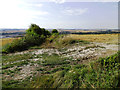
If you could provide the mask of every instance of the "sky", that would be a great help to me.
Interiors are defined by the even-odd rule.
[[[84,3],[83,0],[60,0],[0,0],[0,28],[27,28],[31,25],[29,24],[36,24],[40,26],[42,28],[54,28],[58,29],[62,28],[67,29],[117,29],[118,27],[118,0],[114,0],[117,2],[112,2],[113,0],[84,0]]]

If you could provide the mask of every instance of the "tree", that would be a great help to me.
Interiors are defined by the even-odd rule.
[[[52,32],[53,33],[58,33],[58,30],[57,29],[53,29]]]
[[[2,52],[7,53],[18,51],[20,51],[28,49],[28,48],[33,46],[40,45],[44,42],[45,42],[46,38],[50,36],[51,34],[49,31],[44,29],[45,28],[40,28],[39,26],[35,24],[31,24],[31,27],[30,25],[29,29],[26,30],[26,35],[20,39],[17,40],[12,42],[12,43],[8,45],[3,49],[2,48]]]
[[[41,29],[38,25],[34,24],[31,24],[30,28],[27,30],[26,31],[27,34],[32,34],[32,35],[36,34],[41,35],[43,34],[43,30],[41,30]]]
[[[40,28],[39,26],[35,24],[31,24],[31,25],[27,31],[26,29],[26,33],[33,36],[39,35],[40,37],[42,35],[46,37],[51,35],[51,33],[47,30],[43,29],[45,28]]]

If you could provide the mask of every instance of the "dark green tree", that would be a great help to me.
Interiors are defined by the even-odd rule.
[[[31,27],[30,25],[29,29],[26,30],[26,35],[20,39],[14,41],[10,44],[5,46],[6,47],[2,49],[2,52],[7,53],[18,51],[20,51],[28,49],[30,47],[40,45],[44,42],[45,42],[46,38],[50,36],[51,34],[49,31],[44,29],[45,28],[40,28],[39,26],[35,24],[31,24]]]
[[[43,34],[43,30],[37,25],[35,24],[31,24],[31,27],[30,25],[29,29],[26,30],[26,33],[29,34],[36,35],[34,34],[42,35]]]
[[[40,28],[39,26],[35,24],[31,24],[31,27],[30,25],[29,29],[26,30],[26,34],[33,35],[31,36],[37,35],[41,36],[42,35],[46,37],[46,36],[50,36],[51,34],[49,31],[44,29],[45,28]]]
[[[57,29],[53,29],[52,32],[53,33],[58,33],[58,30]]]

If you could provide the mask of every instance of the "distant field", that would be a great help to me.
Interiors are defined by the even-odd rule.
[[[62,31],[75,32],[98,32],[95,30],[60,30],[58,31]]]
[[[120,34],[96,34],[82,35],[70,34],[69,36],[75,39],[86,40],[86,41],[95,42],[105,43],[112,44],[118,44],[118,35],[120,35]]]
[[[7,44],[12,42],[14,40],[19,38],[3,38],[1,39],[0,40],[0,44],[1,42],[0,46],[3,46]]]
[[[118,44],[118,35],[120,35],[120,34],[96,34],[82,35],[71,34],[67,36],[77,40],[80,39],[78,40],[83,40],[93,42],[107,43],[110,44]],[[19,38],[2,38],[4,39],[0,39],[0,44],[1,42],[0,46],[4,46],[4,45],[12,42],[14,40]]]

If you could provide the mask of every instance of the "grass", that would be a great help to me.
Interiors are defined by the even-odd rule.
[[[120,77],[118,73],[119,73],[119,68],[118,68],[120,64],[118,61],[119,59],[119,51],[118,53],[111,56],[105,58],[101,58],[96,61],[90,63],[85,65],[86,64],[76,64],[74,65],[70,63],[63,63],[66,59],[56,55],[49,56],[46,54],[42,55],[44,62],[42,68],[40,67],[37,69],[36,70],[43,75],[35,74],[33,77],[31,81],[30,80],[31,77],[29,77],[22,81],[13,80],[7,81],[3,80],[3,87],[8,87],[12,88],[19,87],[25,88],[23,87],[36,88],[109,88],[120,87],[119,84],[120,80],[118,80],[118,77]],[[22,69],[19,68],[12,71],[8,70],[7,72],[6,68],[3,68],[4,73],[10,74],[11,75],[16,72],[18,72]],[[15,64],[13,64],[18,66],[21,65],[28,63],[28,61],[27,61],[19,63]],[[45,62],[47,66],[43,66]],[[53,67],[51,67],[51,65],[56,65]],[[9,67],[8,65],[7,69]],[[47,56],[49,57],[46,57]],[[57,66],[58,65],[60,66]],[[42,73],[43,72],[45,73]]]
[[[28,48],[30,49],[34,49],[49,48],[62,48],[70,46],[74,44],[74,45],[76,44],[80,45],[89,44],[89,42],[97,42],[111,44],[118,44],[118,38],[119,34],[95,34],[89,35],[91,34],[87,35],[81,35],[71,34],[69,35],[52,35],[51,37],[47,38],[46,42],[40,46],[35,46]],[[1,48],[7,44],[11,43],[13,40],[18,39],[20,38],[2,38],[4,39],[0,39],[1,44],[0,47]]]
[[[49,48],[62,48],[70,46],[74,44],[74,45],[76,44],[80,45],[89,44],[89,42],[97,42],[111,44],[118,44],[118,38],[119,34],[99,34],[85,35],[81,35],[71,34],[69,35],[53,35],[49,38],[47,38],[46,42],[40,46],[35,46],[28,48],[30,49],[34,49]],[[2,40],[1,46],[3,46],[7,44],[12,42],[14,40],[19,38],[2,38],[4,39],[0,39],[1,42]]]
[[[81,60],[72,60],[72,58],[64,58],[59,55],[55,54],[50,55],[46,54],[44,54],[32,55],[31,53],[14,55],[15,54],[7,55],[7,54],[2,56],[3,60],[2,61],[3,64],[2,69],[3,69],[2,73],[6,75],[6,74],[11,76],[11,77],[15,75],[15,74],[19,74],[20,70],[22,69],[21,66],[29,64],[32,64],[32,66],[35,67],[34,73],[33,72],[33,77],[28,77],[21,81],[17,80],[9,80],[9,78],[5,77],[4,77],[2,81],[3,83],[3,88],[23,88],[27,87],[32,88],[109,88],[120,87],[119,82],[120,84],[119,73],[119,68],[118,68],[120,64],[118,61],[118,58],[120,53],[118,51],[118,53],[111,56],[105,58],[101,58],[96,61],[85,64],[79,64],[77,63]],[[60,50],[66,51],[67,50],[63,47],[70,47],[74,45],[85,45],[90,43],[88,42],[101,42],[111,44],[117,44],[117,39],[118,35],[116,34],[108,34],[104,35],[100,34],[101,35],[75,35],[57,36],[53,36],[47,39],[47,41],[41,46],[35,46],[31,49],[43,48],[41,47],[48,48],[54,47],[59,49]],[[101,46],[87,46],[85,49],[99,47]],[[41,59],[37,61],[30,61],[27,59],[35,59],[33,58],[37,58]],[[10,68],[15,67],[13,66],[17,66],[18,67],[13,70],[10,70]],[[38,64],[38,66],[36,68],[34,65],[34,64]],[[21,60],[25,60],[26,61],[21,61]]]
[[[97,46],[95,45],[92,46],[88,46],[84,49],[95,48],[99,47],[102,48],[106,48],[98,45]]]
[[[16,61],[25,60],[34,58],[33,57],[33,55],[29,53],[25,54],[21,54],[15,55],[4,55],[2,56],[2,60],[3,64],[4,64],[8,62],[10,63]]]
[[[118,38],[119,34],[98,34],[84,35],[78,35],[72,34],[68,36],[74,38],[72,39],[77,39],[78,41],[78,39],[87,41],[92,42],[98,42],[103,43],[114,44],[118,44]]]
[[[59,49],[72,46],[73,45],[82,45],[89,44],[89,41],[82,40],[73,38],[74,37],[69,37],[69,35],[58,35],[60,36],[55,35],[57,36],[52,36],[49,38],[47,40],[41,47],[42,48],[55,48]]]
[[[22,61],[17,63],[9,64],[2,66],[2,69],[6,69],[14,67],[16,64],[17,67],[29,64],[29,61],[27,59],[26,61]]]
[[[61,58],[60,56],[56,55],[51,55],[53,56],[48,56],[43,58],[44,62],[43,61],[44,65],[55,65],[68,64],[69,62],[65,60],[68,58]]]
[[[94,87],[99,88],[117,87],[119,80],[118,82],[117,76],[118,78],[118,74],[119,70],[118,72],[119,63],[117,61],[117,54],[114,55],[107,58],[100,59],[96,62],[90,64],[89,66],[85,65],[77,65],[70,67],[69,66],[67,72],[66,70],[58,71],[60,68],[55,69],[56,73],[48,75],[40,76],[42,77],[37,77],[35,81],[34,82],[33,87],[38,88],[38,87],[42,87],[46,88],[44,87],[59,88],[57,87],[62,88],[60,87],[67,88],[96,88]],[[114,62],[115,66],[110,66],[111,68],[105,66],[108,64],[104,65],[100,63],[97,62],[104,62],[108,61],[109,63],[113,63],[110,61],[113,61],[116,60],[116,62]],[[55,70],[51,71],[54,72],[54,71]]]
[[[0,45],[1,46],[3,46],[10,43],[14,40],[18,39],[20,38],[4,38],[0,39],[1,44]]]
[[[82,35],[70,34],[68,35],[60,35],[56,37],[57,36],[53,36],[48,39],[41,47],[42,48],[59,48],[57,49],[62,48],[63,48],[74,45],[82,45],[89,44],[91,42],[105,43],[108,44],[118,44],[118,38],[119,34],[96,34]],[[37,48],[39,48],[38,46]]]

